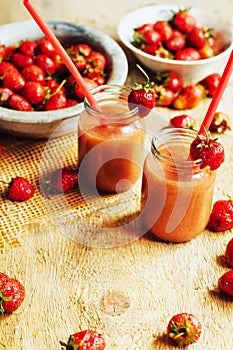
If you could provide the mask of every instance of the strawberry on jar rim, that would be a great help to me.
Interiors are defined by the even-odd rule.
[[[193,160],[198,160],[199,158],[202,162],[201,167],[202,168],[209,166],[210,170],[215,170],[220,167],[220,165],[224,162],[225,156],[225,152],[223,146],[215,139],[210,139],[207,134],[207,136],[202,135],[198,135],[195,139],[191,144],[190,149],[190,155]]]

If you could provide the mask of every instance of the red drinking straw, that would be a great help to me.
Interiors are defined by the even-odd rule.
[[[54,34],[44,20],[38,11],[31,2],[30,0],[23,0],[23,3],[44,34],[57,51],[62,59],[64,63],[74,77],[81,88],[90,105],[94,107],[98,107],[96,101],[91,93],[89,88],[88,87],[71,59]]]
[[[199,130],[198,135],[203,134],[201,135],[206,135],[207,130],[208,131],[215,113],[215,112],[220,101],[229,79],[232,73],[233,69],[233,49],[225,67],[221,79],[213,97],[210,104],[204,119]]]

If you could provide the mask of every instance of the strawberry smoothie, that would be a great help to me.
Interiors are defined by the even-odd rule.
[[[146,131],[143,120],[138,116],[137,109],[130,112],[127,103],[127,99],[124,95],[125,90],[128,94],[128,89],[121,90],[121,98],[124,97],[123,101],[111,99],[109,102],[109,96],[107,103],[100,102],[101,113],[89,108],[85,110],[80,117],[78,127],[78,152],[79,174],[83,181],[100,191],[112,193],[124,191],[128,189],[137,182],[141,175],[144,158],[144,144]]]
[[[158,238],[165,241],[174,242],[183,242],[188,241],[200,234],[205,228],[209,220],[216,175],[216,171],[210,171],[209,167],[202,168],[199,161],[192,162],[188,160],[190,145],[193,139],[193,131],[185,129],[172,129],[163,131],[160,140],[153,138],[152,143],[152,152],[147,155],[144,165],[143,175],[141,205],[143,226]]]

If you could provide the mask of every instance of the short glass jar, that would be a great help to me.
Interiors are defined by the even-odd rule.
[[[143,226],[158,238],[165,241],[172,242],[183,242],[188,241],[200,234],[206,228],[210,215],[216,176],[216,171],[212,171],[207,167],[202,167],[202,160],[193,161],[189,159],[190,144],[196,138],[196,132],[189,129],[184,129],[168,128],[152,138],[151,151],[147,156],[144,163],[142,187],[141,206],[141,211]]]
[[[146,132],[144,121],[138,114],[138,107],[129,111],[128,102],[128,96],[131,90],[123,86],[111,85],[106,85],[95,88],[92,92],[97,102],[97,108],[92,107],[85,98],[84,103],[84,110],[79,119],[78,126],[78,153],[79,175],[82,182],[84,181],[89,186],[91,186],[99,192],[106,192],[113,193],[125,191],[135,184],[141,176],[145,151],[144,147]]]

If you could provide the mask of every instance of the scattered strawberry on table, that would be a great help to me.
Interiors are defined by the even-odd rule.
[[[233,297],[233,270],[230,270],[226,272],[219,278],[218,283],[218,287],[221,292],[231,297]]]
[[[77,185],[78,181],[78,170],[70,167],[62,167],[64,168],[59,168],[54,171],[45,179],[44,184],[44,189],[47,194],[50,193],[65,193],[72,189]]]
[[[4,273],[0,272],[0,314],[11,313],[17,310],[20,306],[24,300],[25,296],[25,289],[21,282],[14,278],[10,278],[9,276]]]
[[[10,183],[9,183],[7,196],[10,200],[15,201],[26,201],[33,197],[35,190],[34,188],[28,180],[21,176],[16,176],[18,177],[13,178]]]
[[[212,230],[217,231],[222,231],[229,230],[233,228],[233,200],[229,199],[228,200],[224,199],[215,202],[212,209],[209,220],[209,224]]]
[[[196,160],[201,159],[202,161],[201,168],[203,168],[207,166],[209,166],[210,170],[215,170],[220,167],[220,165],[224,162],[225,156],[224,148],[223,147],[216,139],[212,139],[207,136],[202,135],[198,135],[191,144],[190,149],[190,155],[193,160]]]
[[[180,115],[174,116],[174,117],[170,119],[170,127],[181,128],[188,128],[193,130],[194,129],[196,125],[196,121],[193,117],[186,114],[182,114]]]
[[[41,38],[35,41],[31,40],[23,40],[11,47],[11,51],[8,46],[0,45],[1,54],[0,69],[0,105],[6,108],[22,111],[37,111],[62,109],[83,101],[84,96],[72,75],[71,75],[54,48],[46,38]],[[97,86],[105,83],[107,78],[107,60],[104,54],[95,50],[89,45],[85,43],[69,44],[64,42],[63,45],[69,55],[90,89]],[[65,83],[72,80],[72,83]],[[56,84],[56,88],[52,82]]]
[[[61,345],[67,349],[71,350],[75,350],[79,349],[80,350],[104,350],[106,345],[106,343],[103,337],[103,335],[93,330],[84,330],[71,335],[70,336],[67,343],[61,342],[60,343]]]
[[[226,247],[225,254],[225,256],[226,262],[228,266],[233,268],[233,237],[228,243]]]
[[[215,112],[209,129],[211,132],[220,133],[218,134],[223,133],[227,130],[231,130],[230,121],[230,117],[226,114],[222,112]]]
[[[199,81],[199,85],[200,84],[205,88],[206,96],[209,97],[213,97],[221,79],[221,78],[220,74],[216,73],[211,73],[213,74],[210,74],[203,79]]]
[[[172,316],[172,317],[169,322],[167,327],[167,331],[168,337],[180,347],[184,347],[192,344],[197,342],[200,337],[202,329],[201,323],[200,322],[196,316],[192,314],[184,312],[183,312]]]
[[[199,25],[195,17],[190,12],[191,8],[187,8],[183,9],[179,9],[176,13],[175,11],[168,20],[163,20],[159,19],[152,23],[145,22],[134,29],[132,40],[132,44],[139,49],[151,55],[167,59],[182,60],[197,60],[209,58],[218,55],[224,48],[218,43],[218,33],[212,28],[206,28]]]

